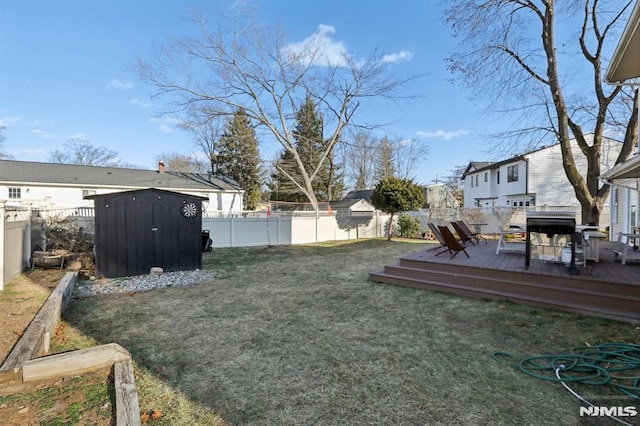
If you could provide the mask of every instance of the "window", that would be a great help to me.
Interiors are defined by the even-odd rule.
[[[8,198],[11,199],[20,199],[21,197],[21,188],[8,188]]]
[[[507,181],[509,182],[513,182],[518,181],[518,164],[511,166],[510,165],[507,169]]]
[[[497,184],[500,184],[500,172],[498,169],[497,174]]]
[[[478,175],[476,175],[475,178],[475,185],[477,188],[478,184]]]
[[[83,198],[90,195],[96,195],[96,190],[94,189],[83,189],[82,192],[82,196]]]
[[[484,182],[488,182],[488,172],[485,172],[484,175]]]

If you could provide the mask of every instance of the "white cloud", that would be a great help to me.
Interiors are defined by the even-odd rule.
[[[383,62],[392,63],[398,62],[403,60],[407,60],[407,61],[411,59],[413,55],[414,54],[410,52],[405,50],[401,50],[401,51],[397,53],[384,55],[382,59]]]
[[[134,87],[134,82],[126,80],[123,81],[118,79],[113,79],[107,84],[107,88],[112,89],[121,89],[126,90],[130,89]]]
[[[343,42],[336,40],[332,37],[336,32],[335,27],[328,25],[320,24],[315,32],[300,42],[293,42],[286,45],[283,50],[290,58],[294,58],[305,64],[311,64],[321,66],[347,66],[347,60],[351,56]],[[412,59],[414,53],[404,50],[402,50],[396,53],[384,55],[382,61],[388,63],[393,63],[405,60],[407,61]]]
[[[170,117],[164,117],[162,118],[154,117],[149,119],[150,122],[159,124],[159,129],[165,133],[169,133],[173,131],[178,127],[184,124],[184,121],[176,118]]]
[[[146,103],[137,98],[133,98],[127,102],[128,105],[132,105],[137,106],[144,108],[148,108],[152,106],[152,104],[148,103]]]
[[[348,56],[348,52],[343,42],[334,40],[330,35],[335,34],[335,28],[328,25],[320,24],[316,32],[300,42],[289,43],[283,50],[292,58],[296,58],[303,63],[328,66],[342,66],[346,65],[345,57]]]
[[[438,130],[433,132],[418,131],[416,134],[417,137],[423,139],[441,139],[448,140],[453,139],[464,136],[471,132],[465,130],[451,131]]]
[[[37,129],[33,130],[30,133],[36,137],[41,138],[53,138],[55,135],[49,133],[45,131]]]
[[[19,117],[2,117],[4,118],[0,118],[0,126],[7,126],[11,124],[15,123],[21,120],[21,118]]]

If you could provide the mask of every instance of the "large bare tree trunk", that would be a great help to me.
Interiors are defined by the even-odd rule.
[[[603,47],[612,29],[633,2],[624,0],[618,13],[607,7],[599,7],[602,0],[587,0],[580,2],[559,2],[570,17],[582,16],[577,40],[562,41],[562,51],[570,50],[573,45],[579,47],[579,53],[560,63],[555,31],[556,11],[554,0],[450,0],[446,13],[448,21],[458,36],[462,35],[459,53],[450,57],[450,70],[463,76],[463,83],[475,90],[493,93],[497,104],[502,104],[507,111],[523,113],[516,128],[498,135],[504,142],[516,143],[527,134],[532,138],[552,135],[560,144],[563,169],[581,206],[583,223],[598,223],[610,188],[599,180],[605,129],[623,129],[624,137],[616,165],[627,158],[638,141],[638,120],[637,91],[631,97],[628,90],[619,86],[603,88]],[[569,69],[575,73],[577,58],[587,61],[580,71],[589,70],[590,77],[579,81],[583,87],[573,81]],[[575,162],[577,154],[586,157],[587,171],[582,175]],[[528,31],[540,24],[540,47]],[[572,138],[577,142],[578,151],[574,152],[571,145]],[[604,17],[611,17],[603,26]],[[563,25],[571,20],[563,19]],[[587,134],[594,136],[588,141]]]

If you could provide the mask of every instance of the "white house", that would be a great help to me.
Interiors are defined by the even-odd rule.
[[[93,200],[85,200],[85,196],[140,189],[153,188],[201,196],[208,198],[203,206],[206,212],[233,212],[242,211],[244,192],[236,182],[222,177],[205,174],[166,171],[163,162],[159,164],[158,170],[151,170],[109,167],[4,160],[0,160],[0,201],[10,206],[30,205],[35,208],[59,209],[93,207]]]
[[[445,184],[435,184],[431,185],[424,186],[425,192],[425,204],[426,208],[454,208],[459,207],[458,201]]]
[[[498,162],[471,162],[463,174],[464,184],[464,207],[520,207],[545,205],[550,206],[580,206],[579,202],[562,166],[562,156],[559,143],[551,145]],[[601,170],[606,170],[614,164],[621,147],[621,143],[612,139],[604,138],[601,162]],[[583,176],[587,169],[586,159],[573,139],[571,143],[576,166]],[[594,136],[586,135],[587,139]]]
[[[610,237],[615,240],[619,233],[630,233],[634,226],[640,226],[639,196],[640,182],[640,146],[638,152],[626,161],[617,165],[604,173],[600,177],[602,181],[611,185],[611,212]],[[605,76],[605,81],[612,84],[640,86],[638,81],[629,81],[640,77],[640,2],[636,2],[624,31],[612,57],[611,62]]]

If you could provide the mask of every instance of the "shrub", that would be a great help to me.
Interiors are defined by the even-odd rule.
[[[71,217],[55,216],[45,218],[42,228],[45,234],[47,250],[66,250],[73,253],[91,252],[93,248],[93,241],[92,236],[85,233],[83,229],[79,227]]]
[[[404,237],[409,238],[417,237],[420,233],[421,230],[419,221],[415,218],[408,214],[404,213],[400,215],[398,221],[398,225],[400,236]]]

